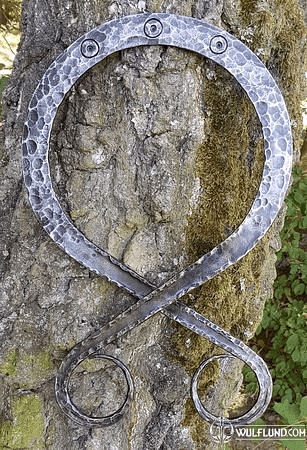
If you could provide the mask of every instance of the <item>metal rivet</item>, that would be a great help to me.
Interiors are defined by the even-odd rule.
[[[145,23],[144,30],[145,33],[148,37],[153,38],[158,37],[162,32],[163,31],[163,27],[162,23],[158,20],[153,18],[154,19],[150,19]]]
[[[212,38],[210,44],[210,49],[213,53],[217,54],[221,54],[225,52],[227,50],[228,46],[228,45],[227,41],[225,37],[219,35]]]
[[[94,57],[98,54],[99,50],[99,46],[97,42],[95,40],[89,39],[87,39],[83,41],[81,45],[81,52],[84,57],[90,58]]]

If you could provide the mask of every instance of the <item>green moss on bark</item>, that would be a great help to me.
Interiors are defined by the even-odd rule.
[[[10,376],[15,376],[16,374],[16,369],[18,358],[18,354],[17,349],[13,349],[8,355],[7,358],[7,362],[0,366],[0,372],[5,375]]]
[[[14,418],[14,422],[5,422],[0,425],[0,450],[7,449],[33,449],[37,450],[44,449],[44,423],[41,405],[41,401],[37,395],[23,395],[12,402],[12,410]]]
[[[233,78],[218,66],[209,64],[207,70],[214,74],[211,80],[207,81],[204,91],[204,100],[207,116],[207,126],[210,131],[198,152],[196,163],[196,174],[199,178],[202,192],[198,202],[198,206],[190,218],[186,233],[186,242],[191,262],[210,251],[238,227],[245,217],[250,208],[258,187],[263,164],[263,147],[260,125],[252,106],[244,93]],[[187,300],[195,309],[228,330],[244,318],[244,295],[240,291],[240,279],[250,279],[250,269],[247,261],[242,261],[193,292]],[[185,366],[189,373],[193,372],[202,359],[208,352],[210,345],[207,341],[191,332],[178,327],[178,332],[175,336],[176,344],[181,360],[184,361],[187,354]],[[194,343],[187,348],[186,341]]]
[[[0,373],[8,377],[8,383],[17,386],[25,388],[26,387],[30,389],[37,386],[46,380],[50,375],[54,367],[48,350],[43,350],[39,352],[30,354],[22,354],[15,349],[8,354],[6,362],[0,366]]]

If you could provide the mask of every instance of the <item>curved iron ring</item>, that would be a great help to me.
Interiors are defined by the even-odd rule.
[[[69,377],[76,366],[84,359],[101,351],[103,346],[125,333],[156,313],[160,311],[244,361],[255,371],[260,386],[258,400],[251,410],[235,422],[240,424],[252,422],[264,412],[271,398],[272,381],[264,361],[243,343],[179,301],[181,296],[212,278],[245,256],[265,234],[278,214],[289,184],[292,161],[292,143],[290,122],[283,98],[273,78],[257,56],[235,37],[212,25],[192,18],[161,13],[157,14],[144,13],[120,18],[99,26],[78,39],[54,61],[44,75],[33,95],[24,129],[23,150],[23,172],[31,206],[49,235],[65,252],[87,268],[113,282],[135,296],[139,301],[112,321],[95,336],[91,336],[72,349],[60,367],[56,382],[56,398],[63,411],[72,419],[82,424],[102,426],[114,423],[114,418],[98,418],[82,415],[70,400],[68,392]],[[262,126],[265,152],[264,170],[258,193],[248,214],[237,230],[218,246],[159,287],[153,286],[131,269],[86,239],[76,228],[65,214],[56,197],[52,185],[48,160],[49,143],[53,122],[58,109],[66,94],[81,76],[93,66],[114,52],[141,45],[169,45],[193,51],[215,61],[231,73],[244,89],[254,106]],[[195,407],[206,420],[212,420],[203,410],[194,395]],[[119,417],[126,408],[122,406],[121,412],[117,411]]]

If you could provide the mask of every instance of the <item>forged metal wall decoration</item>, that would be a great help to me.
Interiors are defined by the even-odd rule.
[[[223,421],[235,425],[251,423],[263,414],[271,398],[272,382],[267,366],[262,359],[243,343],[181,302],[179,298],[194,288],[211,279],[246,255],[264,235],[276,217],[281,206],[290,180],[292,157],[292,142],[289,118],[283,98],[274,80],[264,65],[244,44],[223,30],[202,21],[191,18],[162,13],[156,14],[143,13],[117,19],[99,26],[78,39],[54,61],[44,75],[31,100],[27,120],[24,128],[23,151],[23,164],[24,178],[32,207],[48,234],[67,254],[92,271],[106,278],[135,296],[138,301],[99,331],[74,347],[62,363],[57,376],[55,390],[57,402],[68,417],[80,424],[102,426],[113,424],[124,414],[133,396],[133,383],[130,371],[123,363],[112,356],[103,354],[104,346],[160,311],[167,316],[226,350],[227,356],[241,359],[252,368],[258,378],[259,392],[256,404],[242,416]],[[117,51],[141,45],[168,45],[190,50],[213,60],[231,73],[244,89],[255,108],[261,123],[264,141],[265,157],[263,175],[258,192],[250,211],[237,230],[214,249],[158,287],[154,286],[128,267],[91,243],[78,231],[65,214],[55,195],[52,185],[48,160],[48,151],[53,122],[64,96],[84,73],[107,56]],[[128,387],[127,397],[121,407],[110,416],[100,417],[87,416],[74,405],[70,398],[68,389],[70,376],[78,365],[89,356],[110,359],[120,367],[125,375]],[[192,397],[196,408],[202,418],[210,422],[215,422],[218,418],[205,409],[198,396],[197,383],[202,370],[211,360],[226,357],[222,355],[203,362],[192,379]]]

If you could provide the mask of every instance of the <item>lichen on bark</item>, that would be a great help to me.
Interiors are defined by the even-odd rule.
[[[1,336],[3,343],[0,353],[1,389],[0,415],[7,442],[18,441],[17,412],[29,402],[37,406],[33,441],[47,449],[157,449],[199,449],[216,447],[208,439],[205,424],[198,417],[189,399],[190,376],[201,361],[216,351],[207,341],[157,315],[108,348],[127,361],[135,380],[135,400],[128,414],[111,428],[89,430],[71,423],[63,417],[54,400],[53,377],[66,351],[129,306],[136,300],[74,262],[51,242],[33,216],[22,185],[19,144],[28,104],[35,85],[53,59],[78,37],[103,21],[145,10],[191,15],[225,28],[251,47],[267,64],[283,91],[292,117],[298,124],[294,129],[295,147],[299,146],[298,104],[303,68],[303,18],[298,1],[288,0],[285,18],[281,15],[282,2],[274,0],[268,2],[236,0],[179,2],[175,0],[149,1],[56,1],[42,2],[27,0],[24,4],[22,41],[15,63],[15,71],[4,95],[5,137],[1,174],[4,181],[0,188],[3,217],[0,246],[4,257],[1,263]],[[50,156],[53,182],[62,205],[77,226],[86,236],[153,282],[158,284],[226,238],[245,217],[257,189],[262,169],[262,135],[255,113],[243,91],[229,74],[211,62],[183,50],[158,46],[132,49],[112,55],[89,72],[71,91],[61,106],[53,132]],[[184,301],[244,341],[251,337],[259,322],[264,301],[270,295],[274,276],[274,252],[278,247],[279,218],[269,235],[243,260],[189,295]],[[74,399],[88,408],[99,404],[104,381],[110,387],[117,380],[115,367],[97,367],[87,360],[73,380]],[[215,366],[205,372],[200,389],[207,398],[211,397],[222,412],[226,392],[237,392],[241,367],[227,364],[221,377]],[[228,386],[224,381],[230,372],[233,378]]]
[[[23,395],[12,401],[12,413],[14,418],[14,422],[7,421],[0,423],[0,449],[14,449],[18,450],[22,448],[41,450],[45,449],[44,440],[44,424],[41,401],[37,395]]]

